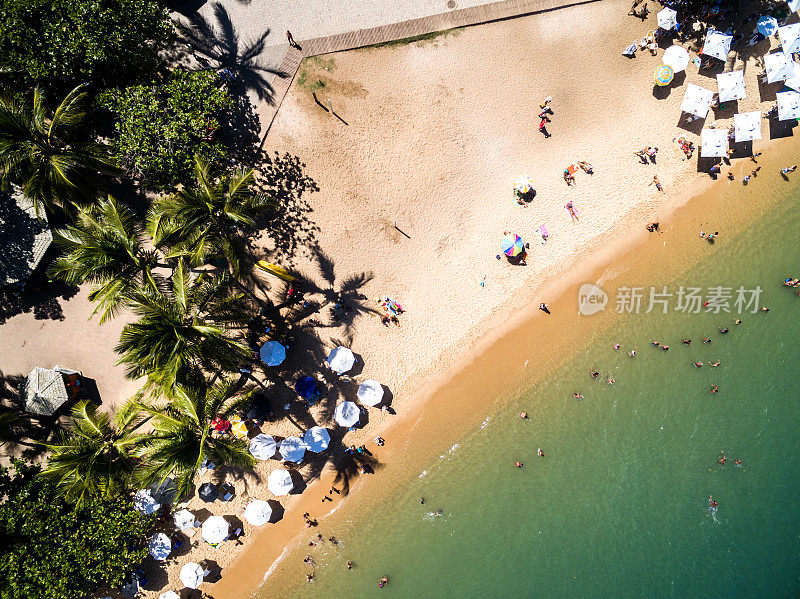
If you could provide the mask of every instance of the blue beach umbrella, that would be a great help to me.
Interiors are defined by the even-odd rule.
[[[281,364],[286,358],[286,348],[280,343],[276,341],[267,341],[262,347],[260,351],[260,356],[263,363],[268,366],[276,366]]]
[[[297,379],[295,386],[295,390],[299,396],[305,399],[308,399],[312,397],[317,393],[316,380],[308,375]]]
[[[501,250],[506,256],[515,257],[524,251],[524,243],[518,235],[514,234],[505,234],[501,241]]]
[[[763,16],[758,19],[757,26],[758,31],[766,37],[770,37],[776,33],[778,29],[778,21],[774,17],[770,16]]]

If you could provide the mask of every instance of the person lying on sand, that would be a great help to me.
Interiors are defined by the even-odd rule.
[[[593,168],[591,164],[585,161],[579,161],[577,164],[582,170],[588,174],[593,174]]]

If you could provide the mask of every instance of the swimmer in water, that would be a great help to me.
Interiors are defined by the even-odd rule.
[[[659,349],[664,350],[664,351],[669,350],[669,346],[667,345],[660,344],[659,347]]]
[[[582,400],[583,398],[582,394],[575,392],[573,395],[574,398],[578,400]]]
[[[545,457],[545,454],[541,448],[538,448],[537,452],[539,457]]]
[[[517,468],[521,468],[523,467],[523,463],[519,461],[516,461],[515,463],[515,467]]]
[[[652,340],[651,339],[650,344],[655,347],[659,347],[660,343],[658,341]]]
[[[629,352],[629,356],[633,358],[636,357],[636,348],[634,348]]]
[[[735,319],[734,322],[735,325],[739,325],[743,322],[739,319]]]
[[[703,340],[702,340],[704,344],[708,344],[712,342],[711,341],[709,338],[705,337],[704,336]]]
[[[741,461],[741,459],[735,459],[734,461],[734,465],[739,468],[743,467],[742,466]]]
[[[352,566],[352,561],[348,560],[346,563],[346,566],[348,570],[352,570],[353,564]]]
[[[769,310],[770,309],[763,305],[762,306],[760,310],[763,312],[768,312]]]
[[[729,330],[729,328],[720,326],[718,329],[721,334],[726,334]]]
[[[721,362],[719,360],[716,362],[709,362],[708,365],[712,367],[716,367],[719,366]]]
[[[615,381],[615,380],[613,377],[609,376],[608,375],[607,382],[609,385],[613,385]]]
[[[527,419],[527,413],[524,411],[519,414],[519,418],[523,419]]]
[[[717,393],[718,391],[718,387],[715,385],[713,385],[709,387],[708,392],[712,394]]]
[[[378,587],[382,589],[385,585],[389,583],[388,577],[384,576],[379,580],[379,582]]]
[[[703,366],[703,363],[699,361],[696,361],[692,364],[696,367],[699,368]]]
[[[724,451],[721,452],[721,456],[722,457],[718,458],[718,464],[722,466],[724,466],[726,462],[726,458],[727,459],[724,453]]]
[[[709,500],[709,507],[715,511],[718,506],[717,502],[714,499],[713,501],[713,496],[710,495]]]
[[[691,344],[691,339],[682,339],[682,343],[687,346]]]
[[[590,368],[590,372],[593,379],[597,379],[598,378],[600,373],[594,369],[592,368]]]
[[[614,343],[614,347],[613,345],[614,350],[618,350],[620,349],[620,345],[621,344],[617,343],[615,345]]]
[[[420,497],[420,505],[424,505],[425,501],[425,498],[424,497]]]

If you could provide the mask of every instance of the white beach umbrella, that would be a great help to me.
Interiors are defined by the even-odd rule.
[[[152,514],[158,511],[162,505],[153,498],[150,489],[143,489],[138,491],[137,491],[133,497],[133,501],[134,509],[144,514]]]
[[[657,13],[657,22],[659,27],[666,30],[669,30],[673,28],[677,25],[677,11],[669,8],[665,8]]]
[[[734,115],[734,134],[736,142],[757,140],[762,138],[761,127],[761,111],[753,111],[755,112],[738,113]]]
[[[272,509],[266,501],[255,499],[250,502],[245,509],[244,514],[245,521],[254,526],[260,526],[269,522],[272,513]]]
[[[260,460],[266,460],[272,458],[275,454],[277,448],[277,444],[275,440],[272,436],[261,433],[259,434],[250,441],[249,450],[254,457]]]
[[[688,65],[690,60],[689,52],[683,47],[678,45],[673,45],[666,49],[662,58],[662,63],[671,67],[674,72],[684,71]]]
[[[228,537],[229,531],[229,523],[221,516],[211,516],[202,524],[202,536],[208,543],[214,545],[222,542]]]
[[[784,53],[789,54],[800,52],[800,23],[795,23],[783,26],[778,28],[778,36]]]
[[[196,519],[193,513],[186,509],[181,509],[174,514],[175,527],[182,531],[188,530],[194,527]]]
[[[180,599],[180,595],[174,591],[168,591],[159,595],[159,599]]]
[[[702,118],[706,117],[713,99],[714,92],[697,85],[689,83],[687,87],[681,106],[682,111]]]
[[[791,55],[787,55],[782,52],[776,52],[764,56],[765,69],[768,83],[773,83],[778,81],[782,81],[795,76],[795,63]]]
[[[181,581],[186,587],[196,589],[202,583],[204,576],[204,571],[201,565],[194,562],[189,562],[183,566],[180,571],[179,577]]]
[[[729,52],[732,40],[732,36],[723,33],[715,30],[709,30],[706,36],[702,54],[714,57],[724,61],[726,60]]]
[[[383,387],[378,381],[372,380],[367,380],[360,384],[357,393],[358,400],[363,404],[369,406],[376,406],[382,401],[384,393]]]
[[[280,468],[271,472],[268,477],[267,485],[270,492],[277,496],[287,495],[293,488],[293,482],[289,471]]]
[[[306,447],[303,440],[295,436],[289,436],[280,443],[279,452],[283,460],[291,462],[298,463],[302,461],[306,450]]]
[[[778,120],[784,120],[800,118],[800,93],[793,91],[779,92],[776,95],[778,110]]]
[[[798,76],[787,79],[784,83],[786,86],[796,91],[800,92],[800,67],[796,71],[798,74]]]
[[[797,11],[800,6],[800,0],[787,0],[787,4],[788,4],[790,10],[793,12]]]
[[[533,189],[532,185],[533,181],[529,176],[525,174],[517,178],[514,183],[514,189],[521,193],[526,193]]]
[[[360,421],[360,411],[358,407],[355,403],[348,401],[344,401],[337,405],[335,410],[334,417],[335,422],[341,426],[350,428]]]
[[[165,561],[171,552],[171,540],[165,533],[156,533],[149,538],[148,545],[149,554],[159,561]]]
[[[719,98],[720,102],[724,102],[743,99],[746,97],[745,84],[743,74],[743,70],[733,71],[718,74],[717,77]]]
[[[260,352],[261,361],[268,366],[276,366],[281,364],[286,358],[286,347],[277,341],[268,341],[261,347]]]
[[[728,133],[726,130],[718,129],[704,129],[702,133],[700,153],[701,157],[723,157],[727,155]]]
[[[350,349],[339,346],[332,350],[326,360],[331,370],[338,374],[343,374],[352,368],[355,362],[355,357]]]
[[[320,426],[316,426],[307,430],[303,439],[308,451],[319,453],[327,449],[330,442],[330,436],[327,430]]]

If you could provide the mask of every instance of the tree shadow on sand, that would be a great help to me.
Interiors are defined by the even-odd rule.
[[[264,51],[270,30],[268,29],[258,37],[242,43],[226,9],[220,2],[213,2],[212,7],[216,23],[195,12],[187,16],[185,22],[180,20],[176,21],[176,27],[182,39],[197,56],[200,63],[222,73],[231,79],[231,85],[235,88],[240,85],[243,90],[255,92],[260,100],[274,105],[274,90],[267,78],[268,75],[287,76],[287,74],[277,69],[264,65],[258,58]]]
[[[305,194],[320,191],[317,183],[304,172],[305,166],[298,157],[287,153],[281,154],[277,150],[273,156],[262,156],[256,177],[256,189],[273,199],[273,207],[262,216],[257,223],[256,228],[263,231],[273,242],[275,248],[272,253],[285,266],[292,266],[297,252],[302,248],[316,245],[316,238],[320,228],[311,220],[312,209]]]

